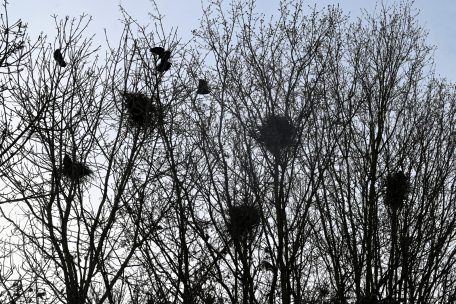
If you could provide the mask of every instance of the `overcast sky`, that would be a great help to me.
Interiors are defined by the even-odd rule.
[[[149,21],[148,12],[152,10],[152,3],[148,0],[59,0],[15,0],[10,2],[9,9],[10,19],[20,18],[29,24],[29,30],[33,37],[42,32],[46,33],[50,36],[55,34],[55,25],[51,15],[76,17],[84,13],[93,16],[93,21],[89,29],[90,33],[98,35],[99,43],[103,43],[103,29],[107,29],[110,38],[118,38],[122,29],[122,25],[119,20],[121,16],[119,9],[119,3],[134,17],[146,25]],[[419,21],[429,32],[429,43],[436,45],[435,60],[437,73],[451,81],[456,83],[456,64],[454,57],[456,50],[456,21],[456,2],[452,0],[415,0],[415,7],[421,11]],[[178,27],[182,37],[190,37],[190,31],[198,26],[198,19],[201,15],[201,0],[157,0],[156,2],[161,13],[165,15],[165,25]],[[375,5],[375,0],[309,0],[309,6],[318,3],[317,7],[323,7],[329,4],[339,4],[344,12],[350,12],[351,16],[358,16],[363,8],[372,11]],[[257,0],[261,7],[261,11],[268,14],[277,14],[278,0]],[[390,3],[395,0],[386,0],[385,3]]]

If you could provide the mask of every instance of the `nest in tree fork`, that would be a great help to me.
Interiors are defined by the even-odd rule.
[[[244,203],[243,204],[232,206],[228,208],[228,218],[227,225],[228,231],[233,238],[234,239],[238,239],[242,237],[245,237],[254,231],[254,230],[260,223],[260,210],[252,204]]]
[[[258,130],[257,138],[260,143],[263,144],[266,149],[274,155],[278,156],[284,152],[289,148],[295,144],[296,140],[297,131],[290,118],[286,116],[276,115],[269,115],[266,119],[262,126],[259,127]]]
[[[82,163],[72,161],[71,157],[67,154],[64,156],[62,169],[62,175],[67,177],[73,180],[78,181],[92,174],[92,170]]]
[[[151,127],[155,126],[158,122],[162,120],[162,112],[158,104],[157,104],[150,98],[141,93],[127,93],[129,92],[123,94],[125,106],[127,110],[129,122],[134,127]]]
[[[408,183],[408,179],[406,175],[401,171],[399,171],[388,175],[386,179],[386,185],[385,204],[390,207],[394,209],[398,209],[402,208],[408,192],[409,187]]]

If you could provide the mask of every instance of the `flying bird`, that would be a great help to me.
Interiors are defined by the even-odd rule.
[[[197,90],[197,94],[205,95],[210,93],[210,90],[208,86],[208,82],[207,81],[203,79],[199,79],[199,82]]]
[[[56,49],[54,52],[54,59],[56,60],[60,67],[66,67],[67,64],[66,63],[63,58],[63,56],[60,50],[61,49]]]

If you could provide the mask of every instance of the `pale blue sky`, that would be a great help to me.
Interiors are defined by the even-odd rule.
[[[145,24],[149,22],[148,12],[152,10],[152,3],[148,0],[40,0],[13,0],[9,6],[10,19],[20,18],[29,23],[30,34],[36,35],[40,32],[44,32],[51,36],[55,34],[55,26],[51,15],[56,14],[62,17],[66,16],[75,17],[85,12],[94,18],[89,31],[98,35],[99,43],[103,43],[103,28],[107,29],[111,38],[117,38],[120,34],[122,26],[119,20],[121,16],[118,5],[121,4],[133,16]],[[456,2],[452,0],[415,0],[415,7],[421,11],[419,19],[421,23],[429,32],[429,42],[439,47],[435,53],[436,72],[439,74],[456,83],[456,62],[453,57],[456,52],[456,21]],[[189,37],[190,31],[198,25],[198,19],[201,15],[201,0],[157,0],[156,2],[162,14],[166,15],[165,26],[177,26],[183,37]],[[375,7],[375,0],[310,0],[308,5],[312,5],[316,2],[319,7],[339,3],[341,8],[346,12],[351,12],[351,16],[358,16],[362,7],[370,11]],[[258,0],[262,12],[276,14],[279,0]],[[386,0],[387,4],[395,0]]]

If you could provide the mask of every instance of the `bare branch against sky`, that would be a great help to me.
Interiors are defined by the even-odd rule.
[[[93,17],[93,21],[90,27],[100,37],[96,40],[102,43],[104,34],[102,29],[107,29],[109,36],[113,38],[119,36],[122,30],[122,26],[120,22],[121,16],[117,5],[122,5],[130,14],[144,24],[151,22],[147,12],[154,10],[150,0],[121,1],[102,0],[98,1],[87,0],[71,1],[46,0],[31,4],[27,1],[11,1],[10,8],[10,14],[12,18],[21,18],[30,24],[30,34],[37,36],[40,32],[55,33],[55,27],[51,15],[56,14],[62,17],[67,15],[73,17],[85,13]],[[456,52],[456,24],[453,19],[456,14],[456,4],[451,0],[430,1],[426,0],[416,0],[414,5],[420,12],[419,19],[424,27],[429,31],[429,42],[437,46],[435,56],[436,72],[452,81],[456,81],[456,61],[453,56]],[[164,22],[166,27],[178,27],[182,37],[190,37],[192,29],[198,27],[198,20],[201,16],[201,2],[197,0],[186,1],[182,0],[156,0],[159,11],[165,16]],[[353,0],[312,0],[307,2],[310,7],[314,6],[322,8],[328,5],[339,5],[341,9],[355,17],[360,15],[362,8],[372,12],[375,6],[375,1]],[[259,11],[269,14],[277,15],[278,0],[264,1],[258,7]],[[385,4],[393,4],[395,0],[385,0]]]
[[[429,13],[429,2],[403,0],[378,4],[358,0],[310,4],[304,0],[265,1],[261,0],[207,0],[200,5],[186,1],[125,1],[123,8],[108,1],[44,1],[34,6],[16,1],[9,6],[2,0],[0,22],[0,302],[11,304],[323,304],[387,304],[456,303],[456,94],[452,57],[444,55],[452,46],[449,4],[436,8],[441,15]],[[445,19],[449,29],[437,30]],[[435,58],[435,44],[443,46]]]

